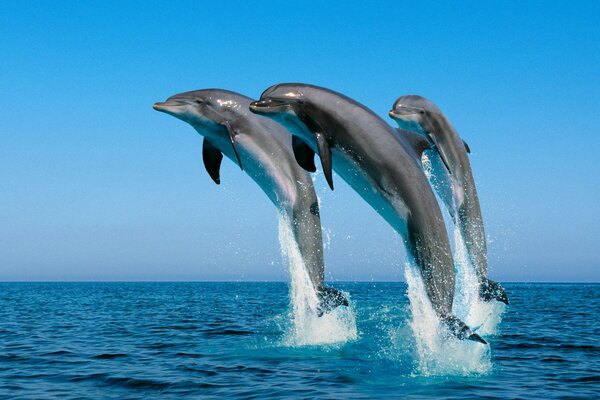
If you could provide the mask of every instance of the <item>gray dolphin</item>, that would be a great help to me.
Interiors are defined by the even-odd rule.
[[[321,227],[317,197],[309,174],[298,166],[294,158],[289,135],[285,129],[273,121],[254,114],[249,111],[250,98],[230,91],[217,89],[208,89],[182,93],[172,96],[165,101],[154,104],[154,109],[171,115],[191,125],[204,137],[202,154],[206,170],[215,183],[220,184],[220,167],[223,154],[241,167],[260,187],[281,213],[288,217],[291,222],[293,234],[315,290],[319,297],[320,303],[317,311],[319,315],[341,305],[348,305],[348,301],[338,290],[324,286],[324,269]]]
[[[314,170],[314,154],[319,154],[325,177],[333,190],[332,168],[402,236],[409,255],[413,257],[419,267],[431,303],[436,313],[447,325],[452,333],[460,339],[470,339],[483,343],[487,343],[451,313],[455,286],[453,261],[449,242],[440,208],[419,162],[421,146],[413,147],[409,141],[396,134],[392,127],[366,107],[343,95],[324,88],[303,84],[279,84],[269,88],[250,107],[253,112],[270,117],[288,128],[293,137],[294,153],[299,164],[309,171]]]
[[[509,304],[508,297],[504,289],[497,283],[487,278],[487,247],[483,221],[475,184],[468,156],[470,148],[461,138],[439,108],[429,100],[417,95],[409,95],[398,98],[389,114],[401,128],[412,131],[421,135],[431,141],[443,165],[436,166],[434,159],[434,186],[440,195],[463,235],[470,259],[475,267],[480,283],[479,296],[486,301],[496,300]]]

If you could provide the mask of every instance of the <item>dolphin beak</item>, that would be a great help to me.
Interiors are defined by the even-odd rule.
[[[389,115],[391,116],[393,115],[397,117],[401,117],[405,115],[422,114],[423,110],[423,108],[418,107],[414,107],[403,105],[396,105],[390,110]]]
[[[420,109],[415,108],[403,107],[399,109],[391,109],[388,114],[391,118],[396,119],[401,119],[406,116],[410,116],[415,114],[419,114]]]
[[[252,112],[259,113],[273,113],[282,112],[289,109],[290,105],[289,103],[284,101],[272,99],[266,99],[264,100],[260,100],[252,102],[249,107]]]
[[[159,111],[164,111],[166,107],[164,102],[158,102],[153,105],[153,109]]]
[[[187,103],[183,101],[175,100],[168,100],[164,102],[158,102],[153,105],[153,109],[162,112],[170,114],[175,115],[181,112],[180,107],[185,106]]]
[[[268,100],[257,100],[259,101],[254,101],[250,103],[250,106],[249,106],[251,110],[258,111],[265,108],[269,107],[270,101]]]

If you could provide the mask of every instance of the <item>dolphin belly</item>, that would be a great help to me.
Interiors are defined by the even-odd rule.
[[[371,168],[367,165],[360,165],[342,150],[332,150],[334,169],[355,191],[383,217],[402,238],[409,258],[415,262],[420,270],[434,310],[443,318],[451,313],[454,291],[454,267],[450,254],[450,246],[441,215],[431,211],[431,207],[439,209],[432,191],[423,175],[423,187],[419,187],[419,182],[413,182],[411,186],[404,186],[393,178],[396,174],[380,178],[381,182],[376,181],[378,175],[376,172],[381,166]],[[411,211],[406,201],[410,201],[415,209]],[[410,165],[404,165],[405,169],[410,169]],[[419,167],[416,174],[422,174]],[[397,191],[400,184],[402,191]],[[390,188],[397,188],[391,193]]]
[[[318,201],[310,175],[299,167],[294,159],[283,154],[267,154],[258,147],[254,141],[241,141],[240,154],[246,172],[259,186],[275,206],[290,226],[294,241],[301,255],[304,267],[319,299],[316,311],[318,316],[322,315],[341,305],[348,306],[349,302],[339,290],[324,285],[324,257],[322,245],[322,233]]]
[[[408,208],[401,198],[396,197],[390,198],[384,193],[376,189],[378,185],[351,157],[341,150],[333,147],[332,151],[333,167],[337,174],[352,187],[352,189],[356,192],[390,224],[403,238],[407,238],[407,221],[409,213]]]

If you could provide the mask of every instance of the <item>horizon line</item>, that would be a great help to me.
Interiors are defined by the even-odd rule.
[[[13,283],[289,283],[289,280],[0,280],[0,284]],[[600,284],[600,281],[593,280],[591,281],[572,281],[568,280],[564,281],[541,280],[537,281],[517,281],[505,280],[498,282],[506,283],[529,284],[533,283],[540,284]],[[339,280],[331,281],[325,280],[326,283],[376,283],[407,283],[403,280],[351,280],[353,281]]]

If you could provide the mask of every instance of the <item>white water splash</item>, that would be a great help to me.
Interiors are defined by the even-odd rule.
[[[317,313],[318,297],[307,272],[297,244],[292,233],[291,221],[285,215],[280,215],[279,224],[279,237],[282,254],[289,267],[290,279],[290,298],[291,308],[290,317],[291,321],[283,343],[290,346],[334,344],[342,343],[358,338],[355,316],[351,305],[348,307],[340,306],[318,318]],[[343,293],[348,298],[349,294]]]
[[[413,332],[419,373],[425,375],[468,375],[488,372],[492,368],[490,346],[468,340],[460,340],[452,336],[436,315],[426,293],[418,268],[407,262],[405,273],[408,288],[411,316],[410,326]],[[496,302],[487,303],[481,300],[478,293],[479,284],[475,269],[471,264],[463,238],[459,228],[456,224],[451,224],[454,233],[455,289],[453,313],[479,334],[483,336],[495,334],[504,308],[503,304]],[[449,182],[439,179],[445,175],[435,174],[435,166],[428,157],[423,157],[423,165],[427,176],[436,189],[449,187]],[[445,196],[447,203],[451,203],[451,193],[443,191],[435,190]]]
[[[506,308],[504,304],[496,301],[488,302],[482,301],[479,297],[479,283],[475,268],[472,264],[461,231],[457,222],[450,218],[449,230],[453,230],[454,246],[453,254],[455,265],[455,294],[453,306],[453,313],[479,334],[483,336],[496,334],[503,313]],[[436,190],[436,197],[439,203],[444,203],[449,207],[455,208],[454,215],[458,215],[451,190],[452,184],[446,173],[440,158],[436,156],[431,157],[425,152],[422,158],[423,167],[426,175]],[[445,208],[440,204],[441,209]]]
[[[496,301],[486,302],[480,299],[479,294],[479,282],[475,268],[470,261],[465,243],[461,233],[459,227],[455,225],[454,230],[454,255],[456,278],[455,294],[453,308],[454,314],[461,319],[475,331],[481,335],[493,335],[497,333],[497,329],[501,321],[505,306],[504,304]]]
[[[424,375],[467,375],[484,373],[490,370],[492,366],[489,346],[469,340],[460,340],[450,335],[448,331],[440,322],[432,307],[427,295],[419,272],[408,262],[404,273],[408,284],[408,295],[410,303],[411,319],[410,324],[415,340],[415,348],[417,353],[418,373]]]

